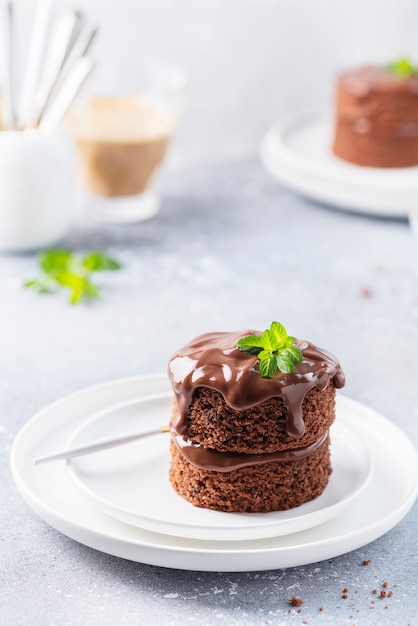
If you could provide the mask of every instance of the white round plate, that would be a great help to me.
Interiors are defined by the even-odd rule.
[[[266,538],[297,532],[320,524],[337,515],[357,497],[366,486],[371,467],[367,449],[363,442],[343,424],[335,423],[331,430],[333,471],[328,486],[320,497],[291,510],[266,513],[226,513],[196,507],[176,494],[168,479],[170,460],[168,434],[162,434],[126,445],[73,459],[68,464],[69,475],[83,494],[102,511],[118,519],[147,530],[192,539],[231,541]],[[71,447],[106,438],[115,438],[156,428],[167,423],[172,410],[172,393],[163,395],[149,396],[115,406],[92,417],[76,430],[67,445]]]
[[[331,150],[333,135],[333,120],[331,114],[302,113],[284,118],[273,125],[266,134],[261,144],[261,158],[266,168],[277,180],[303,196],[335,207],[358,212],[390,217],[407,217],[410,211],[416,209],[418,201],[418,167],[398,168],[376,168],[356,166],[336,157]]]
[[[337,420],[365,443],[373,468],[371,478],[359,498],[339,515],[328,521],[311,529],[279,537],[246,541],[223,542],[181,538],[145,530],[125,523],[105,514],[87,500],[74,485],[63,462],[33,466],[33,459],[64,447],[74,431],[95,413],[120,403],[151,395],[171,391],[166,375],[122,379],[88,388],[66,397],[42,410],[25,425],[14,441],[11,453],[11,468],[18,489],[31,508],[45,521],[64,534],[86,545],[109,554],[135,561],[161,566],[190,570],[211,571],[256,571],[304,565],[335,557],[356,549],[378,538],[395,526],[408,512],[415,501],[418,489],[418,458],[415,448],[406,436],[386,418],[366,407],[342,396],[337,397]]]

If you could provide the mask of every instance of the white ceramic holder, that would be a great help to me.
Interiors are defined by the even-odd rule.
[[[35,130],[23,131],[0,131],[0,251],[9,252],[18,252],[33,251],[56,244],[68,233],[74,213],[75,191],[75,156],[73,144],[68,136],[62,131],[47,133],[41,133]]]

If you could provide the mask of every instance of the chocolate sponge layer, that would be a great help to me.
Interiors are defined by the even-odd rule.
[[[331,473],[329,442],[329,435],[316,451],[302,461],[281,463],[276,462],[242,468],[229,472],[219,472],[203,470],[188,462],[178,449],[175,443],[171,441],[172,462],[170,472],[170,482],[177,493],[196,506],[226,512],[269,512],[294,508],[317,497],[324,491]]]
[[[201,387],[194,391],[188,414],[187,427],[184,437],[209,448],[221,451],[230,451],[251,454],[260,454],[304,447],[313,443],[322,437],[329,429],[335,418],[335,387],[331,381],[327,388],[321,391],[312,388],[306,395],[302,406],[305,426],[305,435],[296,440],[289,437],[286,431],[286,409],[281,398],[273,398],[249,409],[237,411],[229,407],[220,393],[212,389]],[[177,414],[177,403],[174,399],[173,421]]]

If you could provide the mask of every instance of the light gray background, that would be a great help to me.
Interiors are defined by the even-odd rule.
[[[413,0],[228,0],[89,0],[77,3],[70,0],[54,0],[54,15],[58,16],[69,8],[79,7],[101,30],[93,51],[100,67],[95,79],[96,88],[112,86],[128,89],[135,79],[135,69],[142,56],[149,55],[179,63],[188,71],[190,79],[186,111],[172,156],[172,164],[187,164],[200,160],[247,157],[256,153],[261,136],[276,116],[308,108],[331,108],[334,77],[338,71],[353,64],[375,61],[386,62],[406,53],[418,62],[418,4]],[[23,63],[28,31],[35,4],[34,0],[17,0],[18,29],[20,62]]]

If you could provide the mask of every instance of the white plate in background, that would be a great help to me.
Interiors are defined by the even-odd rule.
[[[301,195],[322,203],[346,210],[387,217],[406,218],[409,212],[418,206],[418,166],[405,168],[377,168],[357,166],[344,161],[333,155],[331,148],[333,137],[333,119],[330,113],[299,113],[282,119],[273,124],[262,140],[260,151],[262,161],[267,170],[280,182]]]

